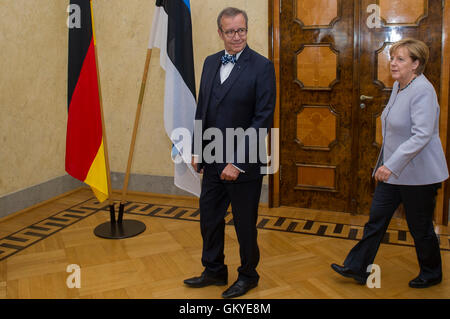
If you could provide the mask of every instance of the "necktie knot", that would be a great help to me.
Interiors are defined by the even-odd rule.
[[[230,62],[234,64],[235,64],[237,60],[236,55],[224,54],[221,58],[222,65],[225,65]]]

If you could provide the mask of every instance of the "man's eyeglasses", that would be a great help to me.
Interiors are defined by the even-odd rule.
[[[229,30],[223,31],[222,29],[222,33],[224,33],[227,38],[232,38],[234,37],[236,33],[241,37],[246,35],[248,30],[245,28],[240,28],[236,30]]]

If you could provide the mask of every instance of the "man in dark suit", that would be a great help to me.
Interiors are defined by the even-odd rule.
[[[204,63],[196,112],[196,126],[193,139],[203,141],[202,145],[193,145],[194,152],[192,164],[196,170],[203,173],[202,189],[200,199],[200,222],[203,241],[202,263],[205,268],[201,276],[187,279],[183,282],[190,287],[203,287],[211,285],[226,285],[228,281],[228,272],[224,260],[224,244],[225,216],[230,203],[232,207],[233,220],[240,248],[241,265],[238,269],[238,279],[221,295],[225,298],[231,298],[243,295],[249,290],[257,286],[259,278],[256,268],[260,258],[257,240],[257,230],[256,226],[263,175],[265,145],[260,145],[272,124],[276,93],[275,75],[273,63],[247,46],[248,19],[246,12],[235,8],[226,8],[218,16],[218,34],[225,44],[225,49],[206,58]],[[214,135],[215,148],[212,152],[204,142],[210,141],[208,135]],[[226,134],[238,130],[248,133],[242,136]]]

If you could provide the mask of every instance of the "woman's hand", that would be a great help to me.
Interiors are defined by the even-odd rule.
[[[379,167],[376,172],[374,178],[375,176],[375,180],[382,182],[386,182],[388,180],[392,173],[390,170],[383,165],[384,166]]]

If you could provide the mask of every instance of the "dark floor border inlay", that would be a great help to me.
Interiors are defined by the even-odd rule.
[[[0,238],[0,261],[5,259],[58,232],[92,215],[102,209],[103,209],[104,205],[100,205],[95,199],[91,198],[66,209],[58,212],[53,215],[2,238]]]
[[[59,212],[40,221],[8,235],[0,239],[0,261],[5,259],[50,236],[100,211],[109,212],[109,206],[99,203],[93,197],[64,210]],[[361,240],[364,226],[309,220],[305,219],[264,215],[260,214],[257,223],[259,229],[271,230],[310,235],[351,240]],[[199,222],[200,217],[198,208],[191,207],[135,202],[126,202],[124,212],[128,215],[136,215]],[[414,242],[410,232],[403,230],[389,229],[382,240],[384,244],[414,247]],[[446,234],[438,234],[441,251],[450,251],[450,236]],[[232,212],[227,212],[225,219],[226,225],[233,225]],[[118,213],[118,202],[116,209]]]
[[[273,216],[260,214],[258,218],[257,225],[259,229],[273,230],[326,237],[353,240],[360,240],[362,237],[364,226],[309,220],[305,219]],[[172,205],[154,204],[134,202],[127,202],[124,207],[130,207],[125,210],[127,214],[134,215],[147,216],[180,220],[199,221],[199,209],[191,207],[181,207]],[[409,231],[393,229],[388,229],[382,241],[383,244],[414,247],[414,241]],[[450,251],[450,236],[447,234],[438,234],[438,238],[441,250],[446,251]],[[233,221],[231,212],[227,212],[225,219],[226,225],[233,225]],[[102,210],[109,211],[109,208],[105,206]]]

